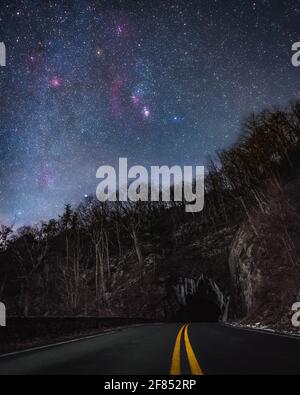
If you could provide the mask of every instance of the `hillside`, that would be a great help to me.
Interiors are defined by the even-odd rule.
[[[204,321],[242,319],[246,322],[259,322],[282,328],[289,327],[290,306],[299,299],[299,203],[299,165],[300,103],[294,103],[284,110],[271,110],[249,117],[244,124],[240,140],[230,149],[219,153],[218,160],[209,164],[209,174],[206,179],[205,211],[195,214],[184,213],[184,204],[174,203],[167,206],[163,203],[105,204],[90,198],[75,209],[67,205],[62,216],[38,227],[24,227],[16,232],[3,226],[1,231],[0,274],[0,299],[6,303],[9,315],[18,317],[65,316],[135,317],[162,320],[174,320],[178,319]]]

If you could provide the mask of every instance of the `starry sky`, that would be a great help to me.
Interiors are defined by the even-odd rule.
[[[97,168],[102,165],[117,165],[119,157],[127,157],[130,165],[203,165],[207,157],[236,141],[242,120],[250,113],[269,106],[284,105],[300,96],[300,70],[291,65],[291,45],[300,39],[299,19],[300,15],[300,1],[296,0],[243,0],[146,0],[100,1],[78,0],[67,1],[1,0],[0,13],[0,41],[5,42],[7,50],[7,66],[0,69],[0,222],[23,224],[38,222],[59,215],[65,203],[77,204],[87,194],[94,193],[98,183],[95,176]]]

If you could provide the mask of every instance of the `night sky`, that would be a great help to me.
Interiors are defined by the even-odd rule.
[[[284,105],[300,96],[300,69],[291,65],[291,44],[300,39],[300,2],[295,0],[281,1],[219,0],[177,1],[85,1],[9,1],[1,0],[0,13],[0,41],[5,42],[7,50],[7,67],[0,67],[0,221],[11,223],[15,218],[18,225],[46,220],[61,213],[66,202],[77,204],[86,194],[95,193],[98,182],[95,176],[97,168],[102,165],[117,165],[119,157],[127,157],[130,165],[203,165],[208,156],[236,141],[242,120],[249,114],[267,106]]]

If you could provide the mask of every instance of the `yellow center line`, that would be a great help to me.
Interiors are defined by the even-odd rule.
[[[204,375],[204,374],[198,362],[190,341],[188,333],[188,329],[189,325],[185,323],[181,328],[177,336],[175,344],[173,353],[171,366],[170,375],[181,375],[181,341],[183,330],[184,332],[184,340],[186,351],[191,372],[192,375]]]
[[[181,341],[183,330],[185,329],[186,325],[186,324],[182,326],[177,336],[173,353],[171,366],[170,375],[181,375],[181,363],[180,359],[181,351]]]
[[[189,364],[191,371],[192,375],[202,375],[204,374],[198,362],[190,342],[188,334],[188,329],[189,325],[187,325],[186,327],[185,325],[184,337],[185,345],[188,358]]]

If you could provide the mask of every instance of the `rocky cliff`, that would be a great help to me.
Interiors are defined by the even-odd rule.
[[[293,330],[291,323],[292,305],[300,300],[300,262],[299,258],[300,248],[300,228],[299,224],[300,212],[300,180],[293,180],[284,187],[277,186],[270,189],[262,205],[252,213],[248,221],[240,228],[235,237],[232,245],[229,260],[234,302],[236,308],[235,317],[243,317],[242,322],[251,324],[258,323],[280,330]]]

